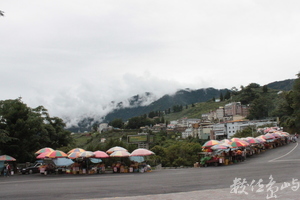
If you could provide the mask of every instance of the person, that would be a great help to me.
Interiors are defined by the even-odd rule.
[[[4,176],[9,177],[11,172],[11,168],[9,164],[8,163],[5,165],[4,172]]]

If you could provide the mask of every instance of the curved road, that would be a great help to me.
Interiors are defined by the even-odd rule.
[[[300,179],[300,145],[297,143],[292,143],[281,147],[269,150],[261,154],[252,156],[244,162],[226,166],[199,168],[165,169],[148,173],[105,174],[85,175],[52,175],[44,176],[39,174],[29,175],[17,175],[9,177],[0,177],[0,199],[24,200],[41,199],[39,200],[94,199],[161,199],[200,199],[204,197],[207,199],[275,199],[275,194],[277,199],[300,199]],[[269,187],[270,183],[275,183]]]

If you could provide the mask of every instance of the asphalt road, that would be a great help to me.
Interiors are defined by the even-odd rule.
[[[103,174],[87,175],[50,175],[46,176],[38,174],[30,175],[16,175],[9,177],[0,177],[0,199],[23,200],[35,199],[46,200],[58,200],[99,199],[103,198],[108,199],[190,199],[228,199],[268,199],[300,199],[300,145],[297,143],[292,143],[288,145],[269,150],[259,155],[255,155],[243,162],[226,166],[199,168],[165,169],[148,173]],[[241,187],[237,187],[239,182]]]

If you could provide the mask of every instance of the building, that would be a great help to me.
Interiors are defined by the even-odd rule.
[[[225,112],[225,116],[231,116],[240,115],[245,117],[246,116],[249,114],[249,106],[243,105],[239,102],[231,102],[233,103],[226,104],[224,108]]]

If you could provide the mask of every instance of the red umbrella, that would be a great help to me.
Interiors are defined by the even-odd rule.
[[[154,154],[155,154],[155,153],[147,149],[141,148],[135,150],[129,155],[132,156],[148,156]]]
[[[94,152],[94,156],[92,157],[97,158],[109,158],[110,156],[106,153],[103,151],[98,151],[100,150]]]

